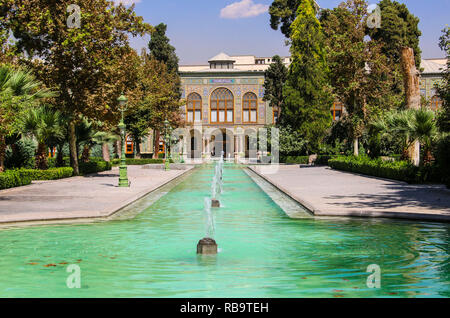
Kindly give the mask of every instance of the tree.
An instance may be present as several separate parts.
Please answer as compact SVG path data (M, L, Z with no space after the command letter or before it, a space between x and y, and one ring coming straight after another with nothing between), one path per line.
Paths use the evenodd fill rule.
M154 58L149 58L143 55L141 64L137 69L137 75L139 79L136 86L130 93L130 108L125 118L125 122L130 133L138 146L141 139L152 129L159 131L164 128L163 125L164 120L168 119L172 127L179 127L182 123L180 108L184 103L179 98L179 90L176 89L179 82L179 77L177 73L169 72L164 62L159 61ZM139 156L139 149L137 146L137 152ZM155 148L154 154L158 154Z
M359 139L362 135L366 124L372 116L377 115L382 111L380 101L389 91L390 77L386 59L381 53L381 46L378 42L365 39L366 24L368 16L367 9L367 3L363 0L349 0L336 8L322 11L320 19L322 23L326 37L326 45L331 72L330 77L334 94L345 106L347 115L345 119L350 129L349 136L353 141L354 156L359 154Z
M278 55L275 55L272 59L273 62L265 72L265 76L264 89L265 91L263 101L269 101L270 107L274 107L280 110L282 108L283 98L283 87L286 81L288 73L288 70Z
M419 44L419 39L422 34L418 27L419 18L411 14L405 4L401 4L396 1L388 0L381 0L379 4L381 15L381 28L368 28L367 31L371 38L377 41L381 41L383 44L382 51L393 65L399 65L401 58L401 49L405 47L413 48L414 53L415 65L419 70L421 62L421 52Z
M375 40L383 43L382 51L390 61L393 72L400 74L393 83L392 88L393 93L400 86L403 79L403 86L406 108L413 109L419 109L421 100L419 86L419 72L421 60L421 51L419 45L419 39L421 32L418 27L419 19L410 13L405 4L401 4L396 1L388 0L382 0L379 5L381 12L381 28L368 29L368 34ZM417 165L419 164L419 141L415 141L409 150L410 161Z
M423 148L425 155L421 162L425 164L430 163L432 158L431 150L433 141L437 135L437 129L435 119L435 115L433 111L422 108L417 110L413 109L387 112L382 118L372 122L371 125L375 131L388 136L399 136L403 141L403 147L402 159L408 159L408 150L415 141L418 140Z
M151 39L148 45L150 51L149 56L150 59L154 59L165 64L167 69L167 73L175 74L175 84L174 89L177 95L177 99L181 98L181 94L180 90L181 84L180 79L178 75L178 62L179 60L175 52L175 48L169 43L170 41L166 35L167 25L162 23L157 25L151 35ZM154 140L153 144L154 148L153 154L154 158L158 158L158 153L157 149L159 143L160 133L159 127L158 129L155 129Z
M332 101L329 97L327 77L329 72L327 65L323 31L320 24L316 17L311 0L300 3L295 21L291 24L291 50L292 62L284 89L283 95L285 99L280 118L280 125L288 125L299 132L302 137L308 142L307 151L312 152L317 151L327 129L331 123L331 117L330 110Z
M445 52L447 59L447 67L444 72L442 82L437 88L438 93L443 102L441 111L438 117L438 123L439 127L442 132L450 132L450 28L446 26L446 28L442 30L442 35L440 38L439 47Z
M6 137L18 132L20 124L17 119L30 107L42 100L46 98L55 96L55 92L42 87L42 83L33 76L29 70L16 68L10 65L1 65L0 68L0 153L0 172L4 171L4 162L6 146Z
M68 128L71 165L76 176L79 172L76 145L75 127L82 115L95 120L117 122L119 116L116 99L134 79L133 70L128 63L133 51L129 46L128 35L143 35L151 31L151 26L143 22L142 18L135 15L133 6L126 8L122 5L115 6L113 2L105 0L81 0L76 2L80 9L78 26L71 27L69 22L77 21L77 12L67 13L68 6L72 4L71 0L54 1L42 0L5 0L3 8L8 26L17 40L15 46L19 52L26 52L31 59L27 62L34 67L42 81L51 87L55 86L60 93L54 103L69 121Z
M64 131L61 124L63 120L60 112L53 109L46 105L29 109L21 120L21 131L26 135L28 135L34 138L38 144L35 157L36 163L36 168L44 170L48 168L47 162L48 152L48 147L53 147L57 145L59 141L64 139Z
M281 32L284 34L286 38L290 38L291 32L291 25L296 18L297 14L297 10L300 4L304 1L310 1L308 0L274 0L269 8L270 20L270 24L272 29L276 30L280 27ZM314 0L313 5L317 12L318 7Z
M119 136L111 132L107 131L100 131L96 133L95 133L93 137L93 141L98 144L102 145L102 154L103 160L110 162L110 155L109 144L114 142L118 140Z
M175 52L175 48L169 43L170 41L166 35L167 25L163 23L156 26L151 34L151 39L148 45L150 52L150 57L155 59L166 64L168 72L178 72L178 65L179 59Z

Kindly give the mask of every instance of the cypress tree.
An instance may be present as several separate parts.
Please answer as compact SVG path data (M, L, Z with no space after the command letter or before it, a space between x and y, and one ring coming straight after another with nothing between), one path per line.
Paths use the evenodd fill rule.
M168 72L177 72L179 59L175 52L175 48L169 43L170 41L166 35L167 25L162 23L155 27L151 35L151 39L148 45L150 52L150 57L166 64Z
M291 26L291 53L292 61L283 94L285 99L280 118L280 124L290 126L298 132L307 143L307 152L316 152L331 123L331 115L330 110L332 103L331 94L327 93L328 82L327 77L329 72L326 59L324 37L320 23L315 15L312 0L305 0L299 5L296 18Z
M272 57L273 62L265 72L265 76L264 89L265 90L264 97L264 101L269 101L270 107L275 107L280 110L282 106L283 100L283 87L285 83L287 78L288 70L281 60L280 56L276 55Z

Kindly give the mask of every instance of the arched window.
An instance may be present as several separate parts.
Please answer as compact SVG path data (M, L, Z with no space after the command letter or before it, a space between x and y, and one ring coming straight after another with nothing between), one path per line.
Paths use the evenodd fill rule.
M210 123L233 123L234 111L234 99L233 95L229 89L223 88L218 88L211 94L210 103L211 112L210 115Z
M442 100L437 96L433 96L430 101L430 109L435 111L441 108L442 106Z
M201 108L202 100L200 95L196 93L190 93L187 99L187 104L186 108L187 114L187 122L196 122L201 121Z
M336 100L333 104L331 111L333 117L333 121L339 120L342 115L343 111L343 104L339 101Z
M251 92L247 92L243 97L243 123L256 123L257 121L257 95Z

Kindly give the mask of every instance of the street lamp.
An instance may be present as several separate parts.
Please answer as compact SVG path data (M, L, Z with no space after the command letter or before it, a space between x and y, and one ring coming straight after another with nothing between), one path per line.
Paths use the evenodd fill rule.
M165 169L166 171L170 170L170 160L171 158L170 151L168 156L168 148L170 147L171 139L172 128L170 125L169 121L166 119L164 122L165 132L164 136L165 148L165 162L164 160L165 165Z
M127 108L127 103L128 99L122 94L121 95L117 100L119 104L119 109L121 112L121 116L122 114L121 120L119 124L119 128L121 132L122 142L122 148L121 161L119 169L119 187L129 187L129 183L127 175L127 170L125 154L126 131L126 126L124 122L124 112Z

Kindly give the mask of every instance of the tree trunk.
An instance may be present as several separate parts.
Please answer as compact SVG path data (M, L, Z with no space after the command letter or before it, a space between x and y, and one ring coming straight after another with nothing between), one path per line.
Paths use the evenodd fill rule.
M135 149L134 154L135 152L135 158L139 159L141 158L140 143L141 142L135 142Z
M359 141L357 137L355 137L353 141L353 146L354 144L353 148L354 152L354 156L359 156Z
M413 49L408 47L403 47L401 53L401 61L403 76L406 99L406 107L409 109L420 109L420 103L421 99L420 95L419 78L419 73L415 65L414 53ZM416 140L408 149L409 159L414 165L418 166L420 162L420 146L419 141Z
M118 158L121 158L122 152L122 138L119 138L116 143L116 147L117 155Z
M102 154L103 160L104 160L108 162L110 161L110 154L109 147L108 143L103 143L102 146Z
M74 176L79 175L79 169L77 151L76 135L75 130L75 121L72 119L69 123L68 131L69 135L69 141L70 161L71 167L72 167L74 171Z
M58 145L57 148L56 165L58 167L62 167L64 166L63 149L63 145Z
M36 163L36 168L41 170L45 170L48 169L47 160L47 146L43 143L41 141L38 145L36 153L36 159L35 157Z
M5 170L5 163L6 145L6 141L4 136L0 135L0 172L6 171Z
M90 149L89 145L85 144L83 150L82 154L81 161L82 162L84 163L89 162L90 153L91 149Z
M156 130L154 134L154 140L153 147L154 149L153 154L153 158L158 160L159 150L160 131Z

